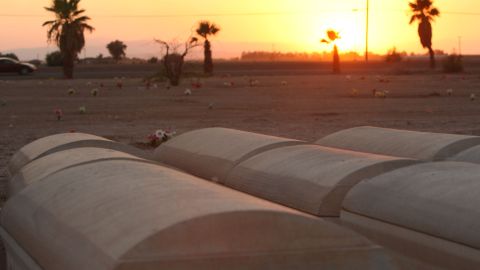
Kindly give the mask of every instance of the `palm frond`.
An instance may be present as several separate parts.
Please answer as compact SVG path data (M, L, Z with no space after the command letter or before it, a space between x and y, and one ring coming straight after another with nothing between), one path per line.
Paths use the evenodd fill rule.
M87 16L80 16L82 17L75 18L72 22L78 23L83 22L90 20L91 20L91 18Z
M53 21L47 21L42 24L42 26L45 26L56 23L58 21L55 20L51 20Z
M96 29L95 28L87 24L83 23L82 25L81 23L82 29L85 29L91 33L92 32Z
M50 12L52 12L56 13L56 10L52 7L44 7L44 9Z
M205 39L207 39L207 37L211 35L213 36L217 34L221 29L215 24L208 21L200 21L196 30L196 32L197 34Z
M72 17L75 17L85 12L87 10L81 9L83 10L77 10L73 12L72 13Z
M331 29L327 31L327 36L332 42L340 38L339 33L336 31Z
M409 23L410 24L412 24L416 19L416 15L412 15L410 20Z
M440 16L440 11L436 8L432 8L429 13L431 17L432 16Z

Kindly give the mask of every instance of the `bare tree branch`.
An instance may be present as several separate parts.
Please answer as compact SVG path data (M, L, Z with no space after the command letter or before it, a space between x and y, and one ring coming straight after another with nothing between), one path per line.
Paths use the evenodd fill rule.
M169 51L170 47L169 43L166 42L162 40L154 39L154 41L162 45L166 48L166 55L169 55Z
M185 44L185 50L183 54L182 55L184 58L187 55L190 50L201 45L198 41L198 38L191 36L189 38Z

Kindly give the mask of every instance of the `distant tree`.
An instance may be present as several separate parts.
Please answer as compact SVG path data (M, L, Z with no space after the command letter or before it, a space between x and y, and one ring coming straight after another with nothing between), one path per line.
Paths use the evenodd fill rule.
M220 28L216 25L215 24L208 21L200 21L198 27L196 30L197 34L204 39L204 73L207 74L212 74L213 72L213 61L212 57L211 44L209 40L208 39L209 36L215 36L220 30Z
M165 75L169 81L172 86L178 86L180 82L184 61L185 56L187 55L189 51L195 47L199 46L197 37L190 37L184 45L184 49L183 53L176 52L180 46L174 42L166 42L162 40L154 40L158 43L163 46L165 50L165 54L162 60L165 71Z
M59 51L55 51L46 55L45 61L46 61L47 66L63 66L63 56L61 52Z
M115 61L117 61L126 56L125 50L127 49L127 45L125 45L122 41L118 40L117 40L110 42L107 46L107 48L112 57Z
M415 2L410 2L409 5L413 14L411 18L409 23L411 24L418 20L419 24L418 29L418 34L423 48L427 48L429 50L430 60L430 66L432 69L435 68L435 53L432 47L432 27L431 22L435 20L433 19L441 14L438 9L432 6L433 4L433 0L415 0Z
M86 11L83 9L79 9L79 4L80 0L52 0L52 3L50 7L45 7L46 10L55 14L55 20L47 21L43 23L43 26L48 26L47 36L49 42L55 42L59 48L63 58L63 70L65 78L69 79L73 78L74 61L78 58L78 55L85 46L85 42L84 31L94 32L94 28L86 23L91 19L87 16L81 15Z
M158 63L158 58L156 57L152 57L146 61L150 64L154 64Z
M434 51L435 55L438 55L436 56L441 55L439 56L447 55L445 52L445 51L439 49L435 49Z
M402 60L402 56L401 54L397 52L395 47L391 48L393 49L390 49L385 57L385 61L388 62L392 63L395 62L401 62Z
M16 54L12 53L6 53L4 54L0 53L0 57L5 57L17 60L19 60L19 59Z
M333 51L333 73L337 74L340 73L340 59L337 46L335 43L336 40L340 39L339 33L338 32L331 29L327 31L327 38L322 39L321 42L324 43L328 44L332 43L334 44Z

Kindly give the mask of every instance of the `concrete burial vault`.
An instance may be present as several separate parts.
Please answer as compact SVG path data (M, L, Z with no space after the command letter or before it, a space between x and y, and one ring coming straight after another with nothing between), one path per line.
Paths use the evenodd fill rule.
M347 192L360 181L402 167L418 163L418 161L342 150L313 145L298 145L279 148L267 151L257 155L241 163L234 168L227 178L225 185L261 198L282 204L314 215L335 217L339 216L342 202Z
M71 167L104 160L137 160L146 162L150 162L140 158L126 153L110 149L86 147L70 149L53 153L34 160L27 164L10 179L8 183L8 198L19 192L27 186L44 178L58 171Z
M90 163L68 168L50 175L28 186L8 200L1 214L1 233L6 247L8 262L14 269L82 270L89 269L101 270L112 269L124 270L161 269L276 269L391 269L390 260L383 249L353 232L334 224L194 177L165 167L132 160L111 160Z
M452 161L465 162L480 164L480 145L478 145L461 152L456 155L455 155L448 159L448 160Z
M349 129L343 130L320 139L316 143L320 145L357 151L416 159L430 161L438 161L445 160L456 155L465 150L480 144L480 137L474 136L420 132L371 127L356 127Z
M267 150L279 147L291 145L304 144L304 142L294 140L223 128L207 128L189 132L182 134L159 146L154 153L154 159L200 177L217 182L224 182L227 174L238 163L250 157Z
M82 147L94 147L112 149L124 152L144 158L151 158L147 153L136 148L93 135L78 133L65 133L45 137L28 144L15 153L7 167L7 171L10 176L14 176L20 169L31 161L49 154L64 150Z
M435 266L439 269L480 269L480 182L478 178L480 174L480 166L475 164L454 162L437 162L420 164L399 169L359 183L348 194L344 201L341 218L344 223L351 225L365 235L394 250L404 255Z

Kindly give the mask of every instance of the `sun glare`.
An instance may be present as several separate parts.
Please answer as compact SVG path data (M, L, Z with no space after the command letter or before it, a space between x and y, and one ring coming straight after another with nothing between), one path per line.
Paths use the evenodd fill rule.
M303 21L304 25L308 25L308 27L304 27L301 31L297 31L298 35L302 37L298 50L303 51L315 52L322 51L329 51L330 49L325 43L321 43L320 40L326 37L327 30L331 29L337 31L341 38L335 41L340 51L344 52L355 51L360 53L364 51L365 35L365 24L364 13L352 11L347 12L343 12L315 15L311 15L308 21Z

